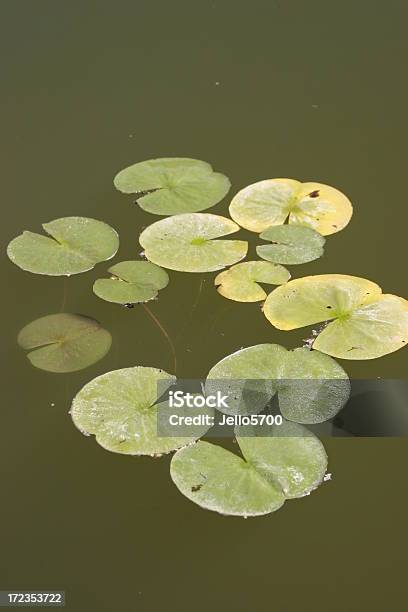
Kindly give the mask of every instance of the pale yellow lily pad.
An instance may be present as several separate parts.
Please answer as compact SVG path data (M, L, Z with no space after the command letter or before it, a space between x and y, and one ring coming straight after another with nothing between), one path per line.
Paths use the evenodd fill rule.
M255 302L265 300L267 295L260 283L279 285L286 283L290 278L290 273L284 266L264 261L252 261L238 264L221 273L216 276L214 283L219 293L223 296L229 299L241 302Z
M292 179L268 179L249 185L236 194L231 203L229 209L232 219L241 226L251 231L259 233L272 226L288 223L310 227L322 235L328 235L339 231L347 225L351 218L353 212L351 202L342 192L330 186L313 182L302 183Z
M366 279L350 276L333 274L327 275L311 276L293 280L285 285L274 290L268 297L263 308L266 317L277 329L290 330L319 323L327 323L317 336L313 343L313 348L334 357L346 359L373 359L394 352L408 343L408 301L395 295L384 294L378 285Z

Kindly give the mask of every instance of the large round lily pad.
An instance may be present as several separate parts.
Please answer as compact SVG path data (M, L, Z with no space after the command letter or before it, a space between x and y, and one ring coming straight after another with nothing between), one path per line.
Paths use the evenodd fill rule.
M86 368L103 358L110 349L112 341L111 334L106 330L94 319L76 314L58 313L37 319L28 324L18 333L18 343L23 349L30 351L27 356L31 363L37 368L51 372L60 373L72 372Z
M114 265L107 270L112 276L108 279L100 279L96 280L93 286L94 293L99 297L107 301L122 304L129 304L145 302L155 298L160 290L166 287L169 281L168 273L158 266L150 262L140 261L125 261Z
M287 219L289 224L294 224L311 227L322 235L328 235L339 231L347 225L352 215L352 205L346 196L335 188L315 182L302 183L292 179L270 179L257 182L242 189L233 199L230 206L230 215L241 226L251 231L262 232L271 226L282 225Z
M75 424L85 435L94 434L97 442L109 451L132 455L156 455L167 453L190 443L205 433L209 427L202 427L190 437L181 437L159 436L157 430L158 410L167 411L168 403L159 399L175 381L175 377L160 369L139 366L112 371L94 379L84 386L74 399L71 410L72 417Z
M228 408L218 408L227 414L256 414L262 411L278 391L279 407L280 411L285 418L304 424L320 423L334 417L347 402L350 392L350 383L346 372L334 359L317 351L301 348L290 351L279 345L273 344L260 344L240 350L224 358L213 367L208 374L205 387L207 394L214 394L218 391L227 397Z
M284 224L286 225L272 226L260 234L260 238L271 242L273 244L265 245L261 245L256 247L257 254L264 259L276 263L280 263L292 265L306 263L315 260L323 255L323 246L325 242L325 238L320 234L314 230L305 226Z
M156 215L170 215L202 211L215 205L228 193L231 184L228 178L222 174L214 172L210 164L199 160L184 158L163 158L139 162L124 169L117 174L114 180L115 187L122 192L136 194L138 204L145 210Z
M315 324L328 322L313 341L313 348L332 356L345 359L373 359L397 350L408 343L408 302L404 299L393 295L383 294L380 287L369 280L351 276L333 274L327 275L311 276L293 280L285 285L274 290L268 297L263 308L266 318L278 329L289 330Z
M204 272L215 271L238 262L246 256L248 245L247 241L233 240L216 240L222 237L237 232L240 228L231 220L220 216L202 213L176 215L159 221L146 228L141 234L139 240L145 251L147 259L158 265L175 270L189 272Z
M216 276L214 283L217 287L218 292L223 296L229 299L241 302L256 302L266 299L267 295L260 284L264 284L280 285L288 281L290 277L290 273L287 269L280 265L268 262L254 261L237 264Z
M248 517L267 514L279 510L285 499L306 496L322 482L327 468L327 456L323 446L318 439L304 428L293 423L289 424L284 422L266 437L236 437L244 459L221 447L201 441L189 447L179 450L172 458L170 469L172 479L182 494L195 503L202 507L222 514Z
M12 262L24 270L37 274L52 275L69 275L84 272L93 268L97 263L112 258L118 250L119 240L117 232L107 224L97 220L83 217L65 217L41 225L48 236L26 231L11 241L8 246L7 253Z
M204 441L200 441L195 444L179 451L172 458L170 470L171 478L182 494L195 503L202 507L222 514L248 517L267 514L278 510L284 503L285 497L280 487L264 477L253 467L243 459L221 447Z

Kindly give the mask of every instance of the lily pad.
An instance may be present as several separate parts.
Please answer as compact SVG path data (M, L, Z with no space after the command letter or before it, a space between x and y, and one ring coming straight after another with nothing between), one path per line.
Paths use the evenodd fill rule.
M139 239L140 243L145 250L145 257L154 263L169 269L187 272L206 272L215 271L238 262L246 256L248 245L247 241L235 240L216 240L216 239L239 231L239 226L229 219L216 215L199 213L177 215L161 220L147 227L141 234Z
M290 330L318 323L326 323L313 342L313 348L332 356L344 359L373 359L395 351L405 346L408 341L408 301L391 294L383 294L379 286L368 280L352 276L334 274L311 276L293 280L285 285L274 290L268 297L263 308L266 317L277 329Z
M259 344L238 351L224 358L211 369L207 377L205 388L207 394L214 394L218 391L228 396L228 408L218 408L226 414L257 414L264 409L277 392L280 412L287 419L306 424L319 423L334 417L347 402L350 392L350 383L346 372L335 360L317 351L311 351L305 347L289 351L277 344Z
M303 183L292 179L270 179L257 182L242 189L233 199L230 205L230 215L241 226L251 231L262 232L271 226L282 225L287 220L289 224L294 224L310 227L323 235L328 235L339 231L347 225L352 215L352 205L346 196L335 188L323 184L312 182Z
M109 372L94 379L84 386L74 399L71 410L74 423L85 435L94 434L97 442L105 449L114 452L132 455L160 455L187 445L205 433L209 427L201 427L195 436L183 437L157 436L157 419L159 410L166 410L167 402L160 402L158 389L160 388L160 397L176 381L175 377L160 369L138 366Z
M184 158L162 158L140 162L125 168L117 174L114 180L115 187L121 192L136 194L139 206L148 212L158 215L170 215L197 212L210 208L223 199L228 192L231 185L229 179L221 173L214 172L210 164L199 160Z
M274 425L269 427L268 436L256 437L252 435L248 436L248 429L245 436L237 435L237 439L244 457L260 473L267 479L279 484L286 498L298 498L307 495L321 484L327 469L327 454L321 441L311 432L303 426L292 422L284 421L280 426Z
M271 481L265 478L253 467L243 459L221 447L204 441L200 441L195 444L178 451L172 458L170 469L171 478L182 494L195 503L204 508L222 514L248 517L267 514L278 510L283 504L285 500L282 490Z
M322 235L308 227L299 225L287 225L272 226L260 234L260 238L272 242L272 245L261 245L256 247L257 254L262 258L271 262L287 264L300 264L310 262L322 256L325 239Z
M308 494L322 482L327 466L327 456L321 442L312 434L299 425L283 423L268 437L236 437L244 459L221 447L202 441L180 450L173 456L170 468L171 478L182 494L201 507L226 515L232 515L245 517L264 515L278 510L287 498L301 497Z
M253 261L238 264L221 273L216 276L214 283L217 287L218 292L223 296L229 299L241 302L256 302L266 299L267 295L260 283L279 285L286 283L290 278L290 272L283 266L267 262Z
M83 217L64 217L41 225L49 237L28 231L24 232L9 243L7 253L12 262L24 270L34 273L55 276L76 274L90 270L99 262L112 258L118 250L119 240L117 232L107 224L97 220Z
M107 301L122 304L130 304L144 302L154 299L157 295L158 291L166 287L169 281L168 275L166 271L152 263L143 261L125 261L114 265L107 270L111 275L111 279L100 279L96 280L93 286L94 293L99 297Z
M76 314L58 313L39 318L25 326L19 333L17 341L22 348L28 351L27 357L33 366L46 371L58 373L74 372L86 368L103 358L110 349L112 341L111 334L106 330L94 319Z

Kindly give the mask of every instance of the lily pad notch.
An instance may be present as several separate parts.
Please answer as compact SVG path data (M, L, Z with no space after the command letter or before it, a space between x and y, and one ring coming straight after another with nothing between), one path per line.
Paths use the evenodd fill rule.
M167 272L158 266L150 262L142 261L125 261L116 264L108 269L111 278L107 279L100 279L96 280L93 286L93 292L99 297L107 301L124 305L130 305L149 301L156 298L159 291L165 288L169 282L169 278Z
M217 215L201 213L175 215L156 222L146 228L139 237L139 241L144 250L146 258L157 265L177 271L198 273L216 271L236 263L246 256L248 247L248 242L240 240L221 240L220 238L239 231L240 227L229 219Z
M360 360L377 358L403 348L408 342L408 301L398 296L383 293L378 284L363 278L336 274L310 276L293 280L271 292L264 304L263 311L266 317L274 327L283 330L291 330L323 322L323 328L313 342L313 348L329 355L342 359Z
M172 480L183 495L201 507L221 514L245 517L265 515L278 510L287 499L306 496L323 481L327 467L327 455L321 442L310 432L300 425L284 422L270 437L260 438L236 436L243 458L219 446L207 442L201 441L177 451L171 461L170 472Z
M65 217L41 225L48 236L26 231L11 241L7 248L7 254L11 261L24 270L33 273L54 276L78 274L92 269L98 263L112 258L116 253L119 247L119 238L117 232L104 222L84 217Z
M162 216L198 212L210 208L223 199L228 192L231 186L229 179L221 173L214 172L210 164L202 161L188 158L159 158L136 163L120 171L114 178L114 185L121 192L136 195L139 206L144 210L150 213Z
M347 197L338 190L330 186L313 182L302 183L293 179L283 179L279 178L260 181L246 187L237 193L231 202L229 210L232 219L241 226L251 231L260 233L272 226L281 225L285 223L310 227L323 235L333 234L341 230L349 223L353 211L351 203Z
M76 314L64 313L57 313L37 319L26 325L19 333L17 340L19 346L28 352L27 357L34 367L56 373L63 373L74 372L85 368L97 362L107 354L111 346L112 340L111 334L94 319Z

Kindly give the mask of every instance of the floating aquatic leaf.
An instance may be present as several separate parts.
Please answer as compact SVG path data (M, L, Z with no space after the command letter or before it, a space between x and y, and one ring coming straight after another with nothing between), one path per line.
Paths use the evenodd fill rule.
M100 360L109 351L112 341L111 334L100 325L96 320L75 314L59 313L40 318L26 325L20 332L18 336L18 344L24 349L30 351L27 355L32 365L40 369L57 373L71 372L83 369Z
M38 274L53 275L69 275L84 272L93 268L97 263L112 258L118 250L119 240L117 232L110 226L100 221L83 217L66 217L49 222L42 225L48 236L25 231L9 243L7 253L12 262L24 270Z
M325 242L325 238L320 234L314 230L305 226L284 224L286 225L273 226L261 233L260 237L273 243L269 245L262 245L256 247L257 254L264 259L275 263L292 264L297 264L306 263L315 260L323 255L323 246Z
M107 270L112 275L110 279L99 279L94 283L93 288L94 293L99 297L107 301L122 304L129 304L145 302L155 298L159 290L165 288L169 282L169 278L166 271L152 263L143 261L125 261L114 265Z
M380 287L374 283L362 278L344 275L325 275L311 276L293 280L285 285L274 290L268 297L263 308L265 316L278 329L289 330L324 322L328 323L313 342L313 348L332 356L345 359L373 359L397 350L408 343L408 302L404 299L393 295L383 294Z
M156 264L174 270L189 272L204 272L215 271L238 262L246 256L248 245L247 241L231 240L214 240L236 232L240 229L232 220L217 215L198 213L177 215L161 220L147 227L141 234L139 240L145 251L146 258Z
M307 495L322 483L327 467L327 455L323 445L319 439L303 426L292 422L285 421L280 425L269 426L268 436L255 437L249 434L248 428L244 431L245 435L241 436L238 432L237 439L244 457L266 479L280 484L285 498L298 498Z
M301 497L307 495L323 481L327 466L327 456L323 446L318 439L304 428L293 423L284 423L280 426L274 426L269 437L236 437L244 459L221 447L202 441L180 450L173 456L170 468L171 478L181 492L190 500L202 507L222 514L248 517L267 514L278 510L287 498Z
M151 213L159 215L170 215L202 211L215 205L228 193L231 184L228 178L222 174L214 172L210 164L199 160L184 158L162 158L137 163L124 169L117 174L114 180L115 187L120 191L126 193L133 193L137 195L137 201L141 208Z
M272 226L284 224L287 219L290 224L295 224L310 227L323 235L329 235L341 230L348 224L352 215L352 205L346 196L333 187L313 182L302 183L296 180L288 179L269 179L252 184L241 190L233 199L230 206L230 215L240 226L255 232L261 232Z
M166 410L166 402L160 402L158 389L160 388L160 397L176 381L175 377L160 369L139 366L112 371L94 379L84 386L74 399L71 412L74 423L84 434L94 434L98 443L109 451L132 455L156 455L167 453L190 443L207 431L208 427L196 428L190 437L157 436L157 420L158 410Z
M255 261L238 264L221 273L216 276L214 283L217 287L218 292L223 296L229 299L241 302L254 302L263 300L268 296L259 283L263 283L277 285L281 285L289 280L290 274L287 269L280 265L267 262Z
M260 344L240 350L224 358L211 369L206 379L206 394L214 394L217 390L228 396L228 408L218 408L227 414L256 414L262 411L277 391L280 411L285 418L304 424L320 423L335 416L347 402L350 392L350 383L346 372L335 360L317 351L301 348L290 351L279 345L273 344Z
M225 515L248 516L254 516L266 514L276 511L282 506L285 500L282 490L271 481L265 478L250 464L236 455L221 447L207 442L200 441L195 444L180 450L173 456L170 469L171 478L183 495L203 508L215 511Z

